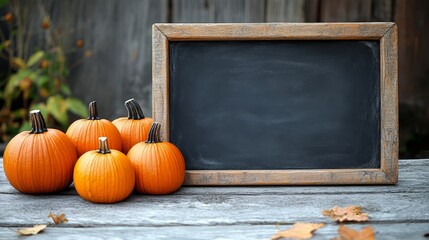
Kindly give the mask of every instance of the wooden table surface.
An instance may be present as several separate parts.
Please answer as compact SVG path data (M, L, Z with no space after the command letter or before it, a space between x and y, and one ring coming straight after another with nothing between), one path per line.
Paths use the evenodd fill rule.
M152 196L135 194L123 202L115 204L93 204L80 198L72 186L63 192L52 195L41 195L35 196L21 194L11 187L4 175L2 161L0 158L0 239L23 239L15 232L19 228L51 222L47 217L50 211L57 213L65 213L69 223L48 226L43 233L30 237L32 239L243 239L268 239L279 230L285 229L295 222L324 222L328 225L317 231L313 239L330 239L337 235L338 224L323 216L320 211L337 206L360 205L369 213L370 221L363 224L347 224L357 230L370 224L375 228L377 239L425 239L424 235L429 232L429 159L413 160L399 160L399 183L394 186L355 186L253 187L184 187L174 194L166 196Z

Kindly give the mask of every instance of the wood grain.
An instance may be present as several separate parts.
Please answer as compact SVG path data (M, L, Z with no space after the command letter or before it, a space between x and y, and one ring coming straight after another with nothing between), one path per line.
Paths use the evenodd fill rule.
M0 239L22 239L15 231L19 228L51 222L47 216L49 212L64 213L69 220L67 224L51 225L41 234L30 237L34 239L187 239L268 239L279 230L286 229L296 221L315 222L323 222L328 225L317 231L313 239L330 239L336 236L339 225L321 215L321 211L336 206L361 205L371 218L368 224L349 224L350 228L359 229L370 224L375 229L377 239L422 239L429 226L428 184L429 178L429 159L399 161L400 168L399 183L393 186L338 186L288 187L284 186L268 187L184 187L174 194L163 196L133 195L123 202L116 204L94 204L79 198L72 187L65 191L50 195L24 195L11 188L5 177L0 159L0 215Z
M270 23L268 24L155 24L153 28L154 34L153 64L154 81L153 100L154 118L164 126L162 133L163 139L170 140L169 119L168 96L169 92L168 77L168 41L220 40L314 40L349 40L353 39L366 40L380 40L381 102L381 169L333 170L291 170L215 171L197 170L187 171L185 185L315 185L338 184L395 184L397 180L398 140L398 129L397 48L397 27L392 23L288 23Z
M265 10L265 1L255 0L180 0L172 1L172 22L179 23L211 23L218 22L222 23L241 22L264 22Z
M397 163L399 148L399 139L398 134L399 128L398 121L398 55L397 32L397 28L395 24L383 37L380 41L380 53L381 57L380 61L381 67L380 83L381 95L381 148L381 169L390 179L391 183L397 183L398 169Z
M198 225L207 226L220 225L263 224L292 223L301 221L330 222L326 217L321 215L322 210L338 206L360 205L370 216L371 222L409 222L414 223L429 222L429 207L427 203L428 193L404 193L362 194L358 193L336 194L313 194L285 195L273 195L260 192L255 195L210 195L206 194L192 195L151 196L145 195L133 195L123 202L115 204L96 204L88 202L76 195L55 195L35 196L19 194L6 194L2 195L0 218L0 226L4 227L42 224L48 221L47 216L50 211L66 214L69 221L66 225L77 226L123 225L128 226L181 226Z
M164 114L169 112L169 105L168 107L169 100L167 92L169 88L168 57L168 40L164 34L159 30L155 23L152 27L152 34L153 36L152 41L153 51L152 80L153 78L152 87L152 113L155 121L161 123L161 139L168 141L169 137L169 121L168 114Z
M351 193L360 194L375 194L394 193L398 194L407 193L423 193L427 192L427 182L429 178L429 160L399 160L399 182L394 186L377 185L369 187L362 185L350 187L351 186L293 186L272 186L238 187L183 187L173 195L246 195L250 196L257 195L262 193L270 195L288 195L311 194L338 194L338 195ZM3 174L0 174L0 194L21 194L11 186ZM72 184L67 190L54 194L57 195L75 195L77 194ZM3 166L0 162L0 173L3 173Z
M269 224L253 225L245 224L241 225L200 226L170 226L156 227L134 226L130 227L122 226L112 226L88 227L84 228L78 227L67 227L66 225L54 227L50 227L42 233L31 237L31 239L45 239L49 236L52 239L72 240L79 239L89 239L93 240L104 239L118 239L118 235L122 239L176 239L180 240L223 239L270 239L272 235L278 231L291 227L291 224L268 225ZM429 228L429 223L415 223L411 224L403 223L395 223L389 224L377 223L371 225L376 231L376 237L387 240L408 239L420 239L426 233L425 229ZM334 224L329 224L316 232L312 240L328 239L332 239L337 236L338 226ZM16 227L0 227L0 236L4 236L7 239L19 239L14 231L18 228ZM367 225L351 225L348 227L358 230Z
M151 116L151 34L150 27L155 22L166 22L168 13L168 0L150 1L130 0L123 4L116 1L109 1L95 0L90 2L81 0L69 1L62 1L42 0L42 4L46 10L46 14L52 17L53 27L58 28L64 41L71 70L67 80L70 85L75 96L80 98L87 103L94 100L98 102L100 116L111 119L127 115L124 106L124 101L130 98L135 98L141 105L146 115ZM36 15L37 11L32 11L34 24L40 27L41 18ZM76 39L84 39L84 48L78 49L74 46ZM85 51L91 52L91 57L85 57Z
M323 22L348 22L371 21L371 0L362 0L358 1L352 0L321 0L320 11L320 16L321 16L320 20Z
M266 9L267 17L266 16L267 22L304 22L306 14L305 10L305 6L306 0L267 0L267 11Z
M169 41L216 40L334 40L351 40L355 39L368 40L379 40L391 27L394 23L263 23L259 24L257 23L251 24L154 24Z

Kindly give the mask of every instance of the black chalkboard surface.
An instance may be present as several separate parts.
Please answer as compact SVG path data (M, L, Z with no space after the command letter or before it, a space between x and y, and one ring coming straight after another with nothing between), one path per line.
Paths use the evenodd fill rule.
M173 41L169 43L169 103L170 141L178 146L185 158L187 170L249 170L272 169L315 169L380 168L380 42L369 40L282 40L278 41Z

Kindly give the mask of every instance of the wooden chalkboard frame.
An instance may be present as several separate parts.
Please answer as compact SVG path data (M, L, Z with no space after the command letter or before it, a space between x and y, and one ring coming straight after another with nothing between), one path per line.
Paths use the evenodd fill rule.
M153 115L154 119L162 124L162 139L169 141L169 41L201 41L268 40L380 40L380 101L381 161L380 168L350 169L270 170L187 170L185 184L190 185L335 185L358 184L396 184L398 179L398 67L397 26L393 23L271 23L239 24L154 24L152 28L153 38L153 78L152 93Z

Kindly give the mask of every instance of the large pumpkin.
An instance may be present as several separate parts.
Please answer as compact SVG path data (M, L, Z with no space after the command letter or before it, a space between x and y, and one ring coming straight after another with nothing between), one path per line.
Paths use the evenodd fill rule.
M73 169L77 159L77 155L75 147L69 138L62 132L55 129L47 128L43 116L39 110L34 110L30 112L30 119L32 127L31 131L24 131L13 138L8 144L5 150L3 158L4 171L8 180L13 187L22 193L35 194L52 193L63 189L71 184L73 177Z
M81 119L76 121L70 125L66 133L75 145L77 149L78 155L79 157L86 152L92 150L97 149L98 145L98 137L105 136L109 138L111 148L121 151L122 149L122 143L121 136L117 128L108 120L99 118L96 104L95 100L89 104L89 117L86 119Z
M133 99L128 99L125 103L126 108L128 113L128 117L122 117L117 119L112 122L118 129L121 135L122 141L122 151L126 154L129 150L133 146L138 143L147 139L148 133L153 122L153 119L144 116L143 112L139 104Z
M132 165L128 157L120 151L109 149L106 136L98 138L99 144L98 150L93 150L86 153L79 158L74 169L74 183L76 190L81 197L89 201L99 203L112 203L121 201L128 197L133 192L135 181L135 173Z
M180 151L176 146L169 142L162 142L160 139L160 124L155 122L151 127L148 138L145 142L141 142L133 146L128 153L128 156L133 164L136 174L136 190L141 193L156 194L167 194L178 190L184 181L185 175L185 161Z

